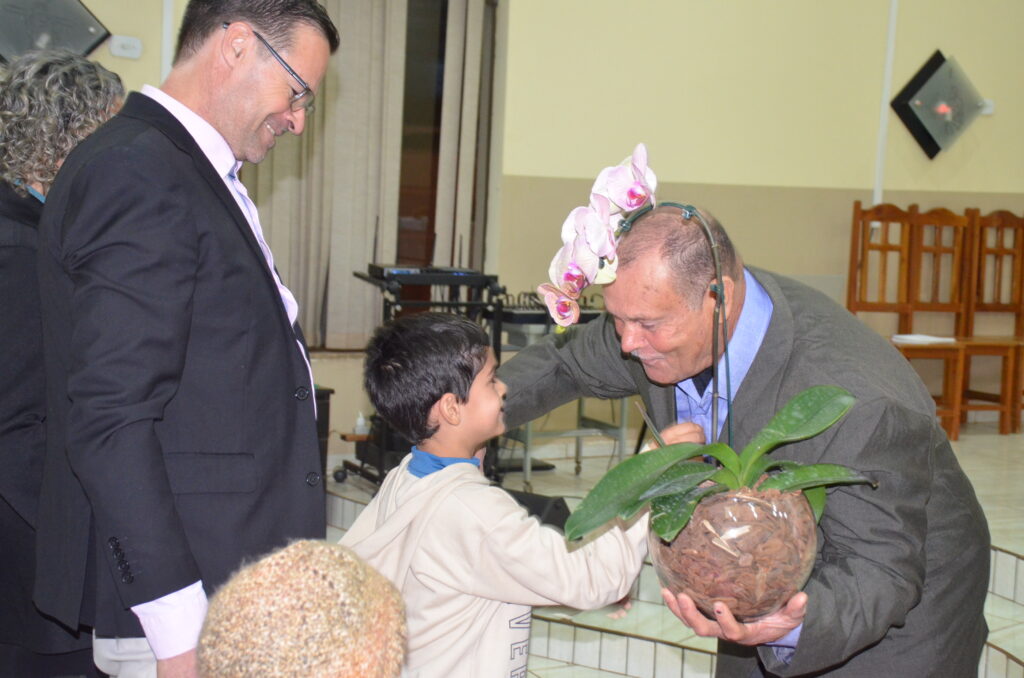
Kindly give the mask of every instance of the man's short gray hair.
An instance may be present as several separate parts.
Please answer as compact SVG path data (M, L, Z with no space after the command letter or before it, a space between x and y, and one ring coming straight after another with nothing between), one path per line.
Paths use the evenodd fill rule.
M617 251L620 267L627 267L646 254L656 250L671 270L678 293L692 309L698 308L709 285L715 277L714 265L709 242L696 215L686 219L679 208L667 205L658 207L638 218L627 233L622 236ZM739 257L728 235L715 217L705 210L700 210L717 244L723 276L737 277L742 271Z

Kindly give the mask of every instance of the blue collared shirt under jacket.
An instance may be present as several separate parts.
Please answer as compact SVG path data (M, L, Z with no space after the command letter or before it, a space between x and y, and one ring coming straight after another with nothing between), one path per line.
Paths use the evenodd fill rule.
M729 402L734 399L760 347L769 326L773 310L773 304L766 291L748 271L744 269L746 292L743 307L734 333L728 344L730 376L726 379L726 363L724 355L719 361L718 368L719 384L718 431L711 433L711 417L712 387L705 388L703 394L699 394L692 378L679 382L675 388L677 423L694 422L703 426L708 444L720 436L729 413ZM726 383L731 385L731 398L726 398Z

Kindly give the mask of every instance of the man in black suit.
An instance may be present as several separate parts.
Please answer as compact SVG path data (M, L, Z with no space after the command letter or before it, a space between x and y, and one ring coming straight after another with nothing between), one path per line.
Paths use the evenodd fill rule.
M303 132L309 105L339 40L336 28L316 0L190 0L182 25L174 67L163 86L131 94L118 115L70 154L50 192L41 222L40 274L48 387L48 446L40 508L36 605L71 628L83 623L94 626L96 664L108 674L124 676L195 676L195 648L208 597L241 564L296 538L323 538L325 525L311 373L293 298L276 272L253 205L236 176L242 161L261 162L279 134Z

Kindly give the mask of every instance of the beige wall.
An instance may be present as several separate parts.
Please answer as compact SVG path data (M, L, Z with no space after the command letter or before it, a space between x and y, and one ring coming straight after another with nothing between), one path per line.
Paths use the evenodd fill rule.
M502 172L505 176L594 177L600 168L624 158L638 140L646 142L661 180L687 183L864 189L873 185L889 8L887 0L863 0L851 3L792 0L758 3L747 0L646 0L624 4L616 0L509 0L507 15ZM981 93L997 102L996 116L980 118L949 152L929 162L895 116L889 113L886 189L1019 192L1020 157L1024 154L1024 138L1018 133L1024 94L1018 84L1024 48L1016 33L1024 21L1024 4L1011 0L903 0L898 14L893 73L893 95L937 48L957 59Z
M529 289L545 278L548 257L559 245L557 231L568 209L586 202L588 188L599 170L624 158L638 141L645 141L660 182L658 197L705 204L720 217L752 263L799 276L823 276L826 289L845 277L849 214L852 200L872 201L889 9L888 0L841 3L800 0L754 3L744 0L650 0L623 5L615 0L511 0L507 6L501 79L505 82L499 121L500 172L489 262L512 292ZM1024 3L1007 0L903 0L898 13L891 98L937 48L958 61L982 95L996 102L996 114L978 118L950 150L929 161L891 110L887 112L887 137L882 184L885 200L957 209L970 206L1023 209L1024 91L1019 85L1024 43L1014 33L1024 22Z
M140 60L114 56L110 53L109 40L103 43L89 56L120 76L128 90L139 90L144 84L159 85L162 80L162 64L164 0L85 0L85 5L112 34L138 38L142 43L142 54ZM171 39L172 48L187 0L173 0Z

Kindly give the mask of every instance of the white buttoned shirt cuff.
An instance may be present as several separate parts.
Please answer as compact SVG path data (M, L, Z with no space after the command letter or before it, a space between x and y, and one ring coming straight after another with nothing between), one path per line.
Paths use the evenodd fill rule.
M154 600L130 607L140 622L150 646L158 660L171 658L193 649L197 646L199 635L208 609L208 600L200 580L188 586Z

